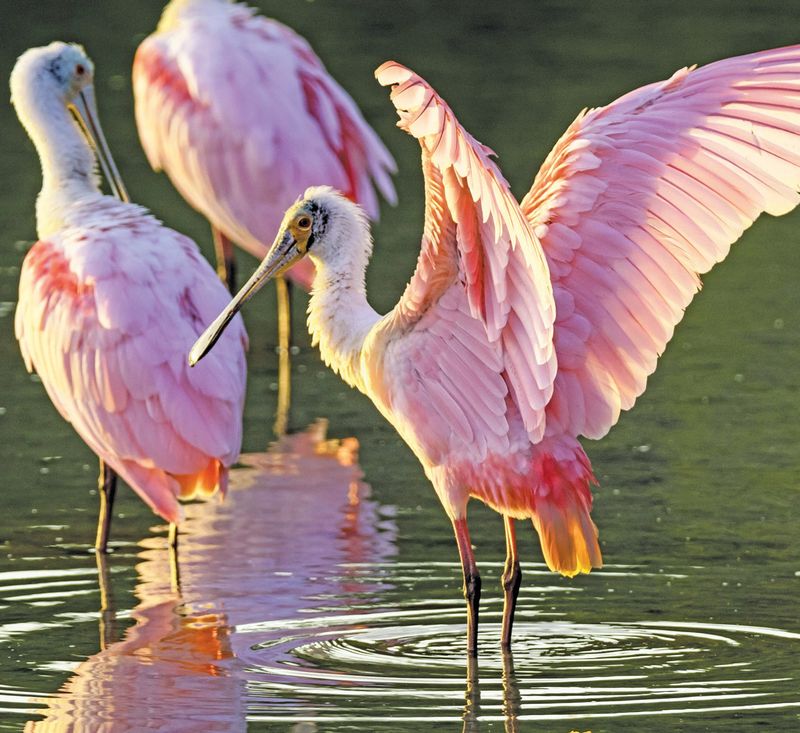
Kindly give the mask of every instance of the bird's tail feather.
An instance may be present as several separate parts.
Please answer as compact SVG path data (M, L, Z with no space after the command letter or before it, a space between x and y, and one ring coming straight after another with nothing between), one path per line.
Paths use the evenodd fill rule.
M598 531L590 516L592 501L590 484L594 479L586 457L583 462L560 462L545 459L539 469L541 482L536 492L532 522L538 533L545 560L550 569L570 577L602 566L602 557L598 542Z
M221 496L225 495L227 488L227 477L228 469L217 459L211 459L203 470L193 474L172 474L180 486L179 498L185 500L196 498L206 498L212 495L219 489Z

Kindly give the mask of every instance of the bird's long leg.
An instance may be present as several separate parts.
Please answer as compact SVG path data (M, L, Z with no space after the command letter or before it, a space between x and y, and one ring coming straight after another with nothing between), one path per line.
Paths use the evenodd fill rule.
M466 518L452 520L459 551L462 566L464 581L464 596L467 603L467 650L469 656L477 656L477 638L479 607L481 591L481 580L472 549Z
M507 553L502 580L502 585L504 593L504 603L501 638L501 645L504 650L509 650L511 646L511 640L515 609L521 581L521 570L517 551L514 521L511 517L504 515L504 519Z
M216 269L220 278L226 285L232 294L236 294L236 267L233 243L218 229L212 226L212 234L214 245L216 260Z
M110 530L111 516L116 488L117 476L113 469L100 458L98 485L100 500L100 506L95 546L96 553L106 553Z
M287 432L289 420L289 413L291 397L291 300L292 284L283 277L277 277L276 282L278 321L278 353L279 357L278 374L278 400L274 430L276 437L280 438Z

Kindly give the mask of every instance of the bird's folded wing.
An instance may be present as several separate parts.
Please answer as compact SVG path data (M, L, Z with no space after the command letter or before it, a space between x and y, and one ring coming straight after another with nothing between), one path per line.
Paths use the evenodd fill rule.
M727 255L731 245L762 211L782 215L798 204L800 183L800 45L724 60L696 70L682 68L669 79L634 91L605 107L582 113L566 131L546 160L521 205L547 256L557 308L555 339L559 368L553 399L548 407L548 428L599 439L642 392L682 313L702 284L699 277Z
M503 177L490 157L492 151L475 140L459 123L450 108L422 78L396 62L386 62L375 73L381 85L392 85L391 98L400 116L399 126L420 141L426 194L425 226L417 269L393 313L392 322L398 330L413 328L455 281L465 293L469 314L483 324L482 338L490 345L498 345L502 355L501 371L505 373L512 398L518 406L530 439L536 442L543 436L545 407L551 396L556 367L552 338L555 311L546 261Z
M165 170L185 198L228 236L260 258L274 236L286 208L310 185L330 184L360 203L376 219L378 207L374 186L392 203L396 197L390 175L396 168L393 159L346 92L330 76L304 40L280 24L248 13L241 22L211 28L198 19L185 28L147 38L137 50L133 70L137 125L143 147L153 168Z
M113 465L128 461L145 468L158 468L176 475L197 473L215 456L227 465L237 458L241 441L241 417L245 386L244 329L239 322L215 360L203 371L190 370L185 359L192 342L228 298L226 291L190 240L163 229L178 241L126 242L112 231L37 242L24 261L20 279L20 297L16 314L16 332L27 367L37 371L55 406L96 453Z

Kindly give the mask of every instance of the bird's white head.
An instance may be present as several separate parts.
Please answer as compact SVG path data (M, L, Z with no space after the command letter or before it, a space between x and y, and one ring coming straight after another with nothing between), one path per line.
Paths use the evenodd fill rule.
M81 45L53 42L47 46L29 49L20 56L15 65L10 78L11 100L22 117L29 105L43 99L48 101L57 100L64 106L71 105L84 89L93 85L94 66Z
M194 364L208 352L237 311L270 279L282 274L306 255L311 257L318 269L314 285L315 291L321 278L323 287L329 284L346 282L362 293L364 288L364 274L372 249L368 217L362 208L328 185L308 188L300 199L288 209L272 246L256 271L223 311L194 345L190 354L190 363Z
M29 49L18 58L10 77L11 98L21 122L33 141L40 156L44 179L43 196L47 190L52 199L71 186L75 190L98 190L95 169L95 154L114 193L123 200L129 200L99 123L93 91L94 65L80 45L54 42L47 46Z

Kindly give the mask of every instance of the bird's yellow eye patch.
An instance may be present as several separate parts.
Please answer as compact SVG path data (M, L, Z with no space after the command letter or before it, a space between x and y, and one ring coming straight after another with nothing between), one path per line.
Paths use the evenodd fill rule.
M301 254L305 254L308 248L308 243L312 233L312 219L310 215L304 212L300 212L292 219L289 228L295 240L297 249Z

